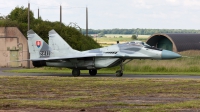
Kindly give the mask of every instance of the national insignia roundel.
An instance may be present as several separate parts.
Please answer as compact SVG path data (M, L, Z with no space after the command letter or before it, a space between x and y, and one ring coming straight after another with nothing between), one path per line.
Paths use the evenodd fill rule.
M41 41L36 41L36 45L39 49L41 45Z

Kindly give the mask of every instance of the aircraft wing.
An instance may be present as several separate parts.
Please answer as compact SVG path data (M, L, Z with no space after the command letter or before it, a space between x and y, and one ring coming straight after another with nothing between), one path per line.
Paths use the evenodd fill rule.
M31 59L29 60L34 61L48 60L50 61L51 60L57 60L70 59L84 58L89 57L96 57L96 54L87 54L83 55L71 55L59 57L55 57L45 58Z
M128 59L132 58L133 59L139 59L146 58L150 57L146 55L143 55L139 54L141 55L136 55L131 57L127 55L118 55L106 54L98 53L100 54L96 53L87 53L89 54L76 55L72 54L74 55L70 55L58 57L41 58L34 59L30 59L31 61L35 61L50 60L48 61L54 60L58 60L73 59L83 58L92 57L100 57L115 58L121 58Z

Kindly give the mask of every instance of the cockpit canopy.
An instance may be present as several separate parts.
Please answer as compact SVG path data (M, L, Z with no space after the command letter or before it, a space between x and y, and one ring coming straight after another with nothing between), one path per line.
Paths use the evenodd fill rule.
M136 45L148 47L152 47L144 42L140 41L133 41L131 42L127 42L127 44Z
M151 49L163 51L162 50L161 48L157 48L153 46L151 46L144 42L140 41L134 41L130 42L127 42L128 45L139 46L143 46L143 47Z

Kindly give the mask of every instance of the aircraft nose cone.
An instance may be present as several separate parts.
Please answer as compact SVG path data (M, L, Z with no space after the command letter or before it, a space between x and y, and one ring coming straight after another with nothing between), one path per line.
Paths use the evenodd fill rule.
M171 51L165 50L163 50L161 54L162 59L171 59L180 58L182 56L177 53Z

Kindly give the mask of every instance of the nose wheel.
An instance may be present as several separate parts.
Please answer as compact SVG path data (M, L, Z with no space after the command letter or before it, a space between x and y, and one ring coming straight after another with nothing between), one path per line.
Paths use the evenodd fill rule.
M121 70L117 70L116 72L116 76L119 77L123 76L123 71Z

